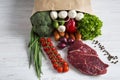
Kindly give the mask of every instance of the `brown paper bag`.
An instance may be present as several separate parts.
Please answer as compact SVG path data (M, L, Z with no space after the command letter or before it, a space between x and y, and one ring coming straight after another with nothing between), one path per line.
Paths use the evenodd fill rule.
M34 2L34 6L32 14L33 14L38 11L42 11L57 10L74 10L83 12L92 14L92 10L90 1L92 0L35 0Z

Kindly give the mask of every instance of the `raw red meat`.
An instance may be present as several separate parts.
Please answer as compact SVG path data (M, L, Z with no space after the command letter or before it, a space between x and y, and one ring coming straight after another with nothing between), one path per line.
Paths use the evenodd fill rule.
M76 41L72 44L74 45L71 45L68 49L68 56L67 56L69 63L70 63L76 68L80 71L85 74L92 75L99 75L104 74L108 71L107 70L106 68L108 67L108 65L104 63L99 59L96 51L91 48L87 45L83 43L81 42L83 41Z

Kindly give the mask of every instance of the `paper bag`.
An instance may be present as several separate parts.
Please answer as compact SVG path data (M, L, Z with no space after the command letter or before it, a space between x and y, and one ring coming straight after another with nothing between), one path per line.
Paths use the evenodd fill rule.
M74 10L83 12L92 14L91 2L90 1L92 0L35 0L34 2L34 6L32 14L33 14L38 11L42 11L57 10Z

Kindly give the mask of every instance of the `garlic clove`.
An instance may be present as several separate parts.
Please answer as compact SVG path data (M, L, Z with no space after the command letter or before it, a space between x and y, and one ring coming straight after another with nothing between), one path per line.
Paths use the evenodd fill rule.
M74 10L70 10L68 13L68 17L71 18L75 18L77 14L78 13Z
M60 11L58 14L59 18L65 19L66 18L68 14L67 11Z
M58 16L57 11L53 11L49 13L51 14L50 15L53 20L57 19Z
M77 21L82 20L80 19L84 18L84 14L82 13L77 13L77 16L75 18Z
M61 32L65 32L66 28L64 25L62 25L58 27L58 31Z

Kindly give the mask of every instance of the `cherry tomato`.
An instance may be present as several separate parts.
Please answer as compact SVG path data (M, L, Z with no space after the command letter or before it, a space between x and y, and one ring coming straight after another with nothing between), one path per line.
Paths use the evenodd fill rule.
M58 64L54 63L53 65L54 69L57 69L58 68Z
M54 47L51 48L53 52L55 50L57 49Z
M65 61L60 57L59 61L61 62Z
M43 48L46 53L48 53L49 50L50 52L49 48Z
M44 42L45 40L45 38L40 38L40 42Z
M58 67L57 70L60 74L61 73L63 72L63 67Z
M47 38L47 42L51 42L51 38Z
M61 55L59 54L55 55L58 57L56 58L61 58Z
M48 46L53 47L53 44L50 42L48 45Z
M64 61L63 66L68 66L68 64L69 63L65 62Z
M56 50L55 49L54 54L58 54L58 51Z
M53 60L50 61L53 63L53 64L57 62L55 59Z
M42 46L44 47L47 46L46 42L42 42Z
M63 72L65 72L69 71L69 66L64 66L63 68Z

